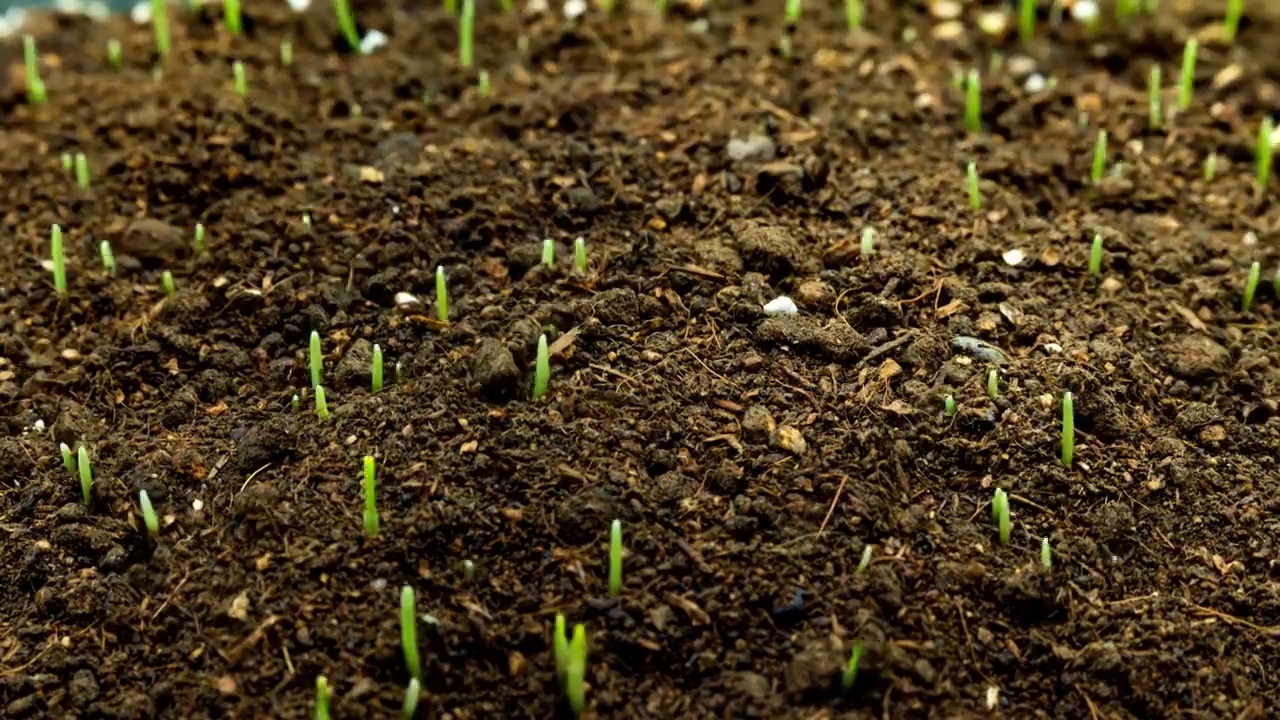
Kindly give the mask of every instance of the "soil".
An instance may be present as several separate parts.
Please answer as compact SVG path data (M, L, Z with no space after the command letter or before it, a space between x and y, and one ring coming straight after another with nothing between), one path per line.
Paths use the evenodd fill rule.
M300 14L252 3L244 37L226 35L216 5L174 17L175 51L155 77L150 26L53 14L32 18L50 102L27 106L19 42L4 42L0 280L0 405L0 716L7 718L310 718L317 675L334 687L334 718L397 717L407 680L397 628L400 586L417 589L426 718L549 718L563 713L548 641L555 612L588 627L588 716L606 718L1254 718L1280 713L1280 305L1269 281L1280 260L1277 181L1259 193L1251 160L1258 124L1278 104L1280 7L1254 1L1235 44L1219 41L1220 3L1182 0L1122 27L1106 16L1097 35L1042 14L1035 43L981 33L978 5L964 5L957 25L920 6L872 2L863 31L850 36L835 5L806 4L788 58L779 53L782 1L589 13L581 20L480 9L476 63L491 75L488 97L456 60L456 22L434 4L360 5L359 23L389 33L390 45L363 57L345 53L327 2ZM1202 38L1194 104L1150 129L1145 82L1151 62L1163 65L1170 105L1185 38ZM994 62L983 83L983 132L966 134L954 74ZM378 459L381 534L363 536L359 476L364 454ZM329 420L312 413L305 347L313 328L323 339ZM606 593L608 524L622 520L627 554L621 598ZM70 292L60 301L45 262L52 223L66 231ZM88 508L58 444L88 448L96 481ZM1059 463L1060 394L1075 393L1076 453L1070 469ZM529 400L538 335L548 333L553 357L548 397ZM1002 546L988 508L996 486L1011 493L1013 534ZM1108 179L1095 186L1088 178L1097 130L1109 131ZM60 166L62 153L86 153L93 185L81 191ZM853 691L841 692L837 678L855 642L865 649ZM436 321L434 269L447 270L451 323ZM137 505L144 488L161 514L159 537L147 538ZM386 353L388 387L369 392L371 344ZM970 160L981 175L982 210L970 211L963 179ZM1251 262L1266 270L1253 307L1240 309ZM1104 236L1103 276L1087 272L1093 234ZM125 67L113 72L103 58L109 38L123 42ZM762 304L788 294L799 314L766 316ZM233 94L231 60L246 64L248 99ZM96 249L110 241L120 270L107 277ZM591 252L586 274L571 267L577 236ZM556 241L556 266L538 264L544 237ZM863 227L876 229L875 254L858 252ZM195 223L207 227L207 252L193 252ZM1030 68L1056 82L1030 93ZM278 44L288 37L295 62L282 68ZM1040 566L1042 537L1053 547L1051 569ZM1212 182L1201 171L1210 151L1219 158ZM995 368L1000 394L987 397L986 374Z

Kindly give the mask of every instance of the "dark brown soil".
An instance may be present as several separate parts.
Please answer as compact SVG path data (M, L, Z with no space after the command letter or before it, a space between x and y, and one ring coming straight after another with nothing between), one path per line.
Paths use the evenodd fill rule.
M1252 149L1260 119L1278 107L1280 9L1256 1L1234 47L1213 40L1221 2L1166 0L1162 15L1088 37L1078 25L1041 26L1035 47L980 35L977 6L964 7L964 35L946 41L927 8L873 3L863 35L848 36L835 6L806 5L790 61L778 55L782 2L675 7L665 22L638 10L580 22L481 12L476 55L493 79L489 98L457 64L455 23L436 6L359 7L360 24L389 32L391 45L363 58L341 53L328 2L300 16L251 3L248 36L226 37L214 7L175 18L175 53L153 79L150 26L52 16L34 19L50 103L27 106L17 41L3 44L0 222L0 404L7 423L0 454L0 718L309 718L318 674L334 685L334 718L397 717L405 683L397 618L400 585L418 589L426 681L422 718L549 718L561 711L548 640L556 611L589 628L589 715L604 718L1265 718L1280 712L1280 306L1268 280L1280 261L1280 204L1254 187ZM1185 37L1203 37L1195 103L1157 131L1147 128L1146 75L1155 60L1173 86ZM986 76L982 136L964 133L954 71L988 63L999 50L1005 69ZM358 478L362 455L378 457L382 535L364 539ZM330 421L312 414L305 349L312 328L323 335ZM626 585L620 601L607 598L605 538L614 517L626 530ZM51 223L67 231L70 296L60 303L44 261ZM88 446L97 480L90 508L58 456L58 443ZM1079 447L1071 470L1058 464L1059 401L1074 392ZM528 400L536 339L544 329L555 347L549 397ZM372 342L403 367L401 382L371 395L367 358ZM1098 128L1124 172L1094 188L1087 178ZM1013 540L1001 546L987 508L997 485L1012 495ZM855 640L867 649L853 693L835 692L835 680ZM454 323L435 323L433 273L447 268ZM93 188L78 191L59 157L80 150L91 160ZM145 487L163 518L155 543L142 532L136 493ZM1259 260L1267 278L1250 313L1239 310L1247 268ZM967 161L977 162L986 206L971 212L962 184ZM1033 96L1024 90L1024 56L1058 84ZM798 317L766 317L760 305L785 292L801 306ZM1093 233L1105 236L1104 278L1086 272ZM592 252L589 274L571 271L572 241L582 235ZM125 69L112 73L103 59L108 38L124 42ZM248 67L248 101L231 92L231 60ZM106 278L95 248L110 240L121 272ZM557 267L537 265L542 238L557 240ZM863 227L877 229L877 254L858 256ZM208 253L193 257L194 223L208 227ZM279 39L293 37L294 66L279 66ZM987 368L999 368L1000 397L986 397ZM1056 551L1050 571L1038 564L1042 536ZM1201 164L1214 150L1218 176L1206 183ZM176 276L177 296L161 293L163 270ZM869 543L870 570L854 573Z

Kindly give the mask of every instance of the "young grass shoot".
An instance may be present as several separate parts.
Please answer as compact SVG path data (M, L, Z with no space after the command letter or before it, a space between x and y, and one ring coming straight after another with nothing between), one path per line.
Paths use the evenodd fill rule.
M439 322L446 324L450 323L449 316L449 307L447 286L445 272L443 266L437 266L435 274L435 282L437 315Z
M403 702L401 709L401 716L402 720L412 720L415 716L421 693L421 688L420 681L415 678L411 678L407 685Z
M153 31L157 52L162 62L170 54L172 46L170 27L168 17L166 0L152 0L151 5Z
M313 387L319 387L321 383L322 367L323 358L321 348L321 341L318 331L314 330L310 333L309 344L309 362L311 383Z
M1255 260L1250 268L1243 294L1241 309L1242 312L1249 312L1253 304L1257 287L1261 276L1261 263Z
M118 40L112 39L107 43L107 60L109 68L114 71L119 71L122 66L122 45Z
M587 274L588 270L588 259L585 238L580 236L575 240L574 249L574 260L576 270L581 274Z
M176 285L171 271L165 270L162 275L162 286L164 294L168 297L173 297L176 293Z
M91 183L91 178L87 158L84 153L77 153L74 158L74 171L77 187L81 190L89 190Z
M582 624L575 624L572 637L569 643L568 655L565 676L565 692L569 708L575 717L580 717L585 710L585 675L587 652L585 628Z
M115 277L117 272L117 267L113 252L111 247L109 241L104 240L99 243L99 249L101 260L104 270L108 276Z
M862 0L845 0L844 4L846 24L850 33L856 32L861 26L864 13L864 6Z
M139 491L139 503L145 527L149 536L154 539L159 535L159 527L158 518L152 504L147 492L144 489Z
M316 695L314 713L314 720L330 720L330 691L326 677L322 675L317 677L316 682Z
M1074 443L1075 439L1073 394L1069 391L1063 392L1062 403L1061 455L1061 461L1064 467L1071 468L1074 455Z
M247 98L247 83L244 66L241 61L235 61L232 66L233 74L233 86L235 94L242 98Z
M1244 0L1227 0L1226 12L1222 29L1222 37L1225 42L1229 44L1234 42L1239 30L1240 22L1243 14L1244 4Z
M463 0L461 13L459 19L459 66L465 70L472 69L474 62L474 47L473 42L474 34L475 0Z
M1163 123L1162 92L1162 71L1160 65L1153 65L1150 70L1148 84L1148 99L1149 127L1154 130L1160 129Z
M1217 162L1217 153L1212 151L1205 157L1203 173L1205 182L1212 182L1216 176Z
M554 620L553 633L553 654L557 675L563 683L567 673L569 652L569 641L566 626L566 617L558 612Z
M23 37L25 74L28 102L32 105L41 105L47 102L47 89L39 74L39 58L34 39L30 34Z
M986 388L988 396L992 400L996 400L999 396L999 392L998 373L996 368L990 368L987 373L986 380Z
M240 0L224 0L223 8L224 14L224 25L227 32L232 36L238 36L242 34L242 23L241 4Z
M944 415L947 417L954 417L957 411L957 404L953 394L947 394L944 399Z
M1177 106L1179 110L1185 110L1190 107L1193 98L1198 42L1195 38L1191 38L1186 41L1183 54L1180 79L1177 98Z
M981 77L978 69L970 69L967 74L965 112L965 128L969 133L976 134L981 131Z
M205 226L201 223L196 223L194 230L194 248L196 257L202 256L206 250L205 235Z
M281 40L279 48L279 58L282 67L290 67L293 62L293 46L290 39L286 38Z
M368 455L363 458L363 472L362 489L364 500L363 525L366 537L371 539L377 536L379 530L380 520L376 504L376 478L375 459Z
M76 472L76 460L69 446L65 443L60 443L59 447L62 461L65 468L73 473Z
M89 457L87 449L81 444L78 449L77 465L83 501L86 506L90 505L92 497L93 476Z
M855 642L852 649L851 654L845 666L841 676L841 688L846 693L851 691L856 681L863 648L861 642Z
M863 229L860 241L860 256L864 257L868 257L874 254L874 248L875 232L873 228L868 227Z
M60 298L65 298L68 293L66 273L66 262L62 231L59 225L54 224L51 231L50 251L56 292Z
M384 378L383 355L380 345L375 343L373 346L371 368L371 392L375 394L381 392Z
M611 597L617 597L621 595L622 581L622 528L620 520L616 519L611 522L609 541L608 592Z
M360 38L348 0L333 0L332 4L341 33L351 51L360 52Z
M541 264L548 268L554 267L555 255L555 246L554 241L550 238L546 238L543 242Z
M866 544L863 549L859 563L855 570L855 574L858 575L864 574L869 568L872 558L873 546L870 544Z
M1049 570L1052 566L1052 551L1048 537L1043 537L1040 550L1040 559L1042 567Z
M1089 275L1096 278L1101 276L1103 253L1103 238L1101 232L1095 232L1092 243L1089 261Z
M315 403L315 412L318 418L322 420L327 420L330 416L327 406L327 401L325 391L322 386L318 385L314 387Z
M1035 36L1036 19L1038 3L1037 0L1020 0L1019 5L1019 38L1022 43L1029 44L1034 40Z
M400 605L400 618L401 640L403 655L406 667L411 677L421 682L421 665L416 630L416 603L414 590L408 585L402 587Z
M995 488L992 504L992 514L998 528L1000 542L1005 545L1009 545L1011 533L1010 511L1007 493L1003 488Z
M1102 182L1104 175L1107 156L1107 130L1099 130L1097 135L1093 157L1091 173L1091 180L1093 185L1098 185Z
M546 335L542 334L539 339L535 364L535 369L532 393L532 400L537 401L546 395L550 375L549 352Z
M967 164L966 175L966 184L968 195L970 208L975 212L980 210L982 205L982 197L979 189L977 172L975 163L971 161Z
M1275 133L1274 122L1268 113L1263 119L1260 125L1257 140L1255 154L1257 188L1260 193L1266 190L1269 181L1274 155L1274 141Z

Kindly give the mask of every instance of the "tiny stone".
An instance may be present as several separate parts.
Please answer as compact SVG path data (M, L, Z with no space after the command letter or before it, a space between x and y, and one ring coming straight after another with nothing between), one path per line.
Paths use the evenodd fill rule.
M797 428L790 426L780 426L771 440L773 445L798 456L803 455L807 449L807 445L802 434Z

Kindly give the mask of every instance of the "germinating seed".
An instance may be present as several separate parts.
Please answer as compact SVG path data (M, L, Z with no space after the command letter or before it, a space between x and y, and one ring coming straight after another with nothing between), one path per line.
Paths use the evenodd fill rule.
M860 255L865 257L874 254L874 246L875 234L874 229L868 227L863 229L861 236L860 247Z
M1206 156L1204 163L1204 178L1206 182L1212 182L1216 176L1217 162L1217 156L1216 152L1212 151Z
M162 273L162 287L166 296L172 296L176 294L176 288L174 279L171 272L167 270Z
M966 181L969 199L969 205L972 210L977 211L981 209L982 199L979 189L977 172L975 163L971 161L968 164L966 172Z
M463 0L461 13L459 19L459 65L464 69L470 69L474 63L474 57L473 40L474 32L475 0Z
M333 0L332 4L340 30L351 51L356 52L360 50L360 39L348 0Z
M327 408L327 403L325 391L322 386L317 385L314 389L315 399L315 411L318 418L324 420L329 418L329 412Z
M54 278L55 290L60 297L65 297L67 293L67 286L65 256L62 231L59 225L52 225L50 247Z
M1103 178L1105 168L1107 145L1107 134L1106 130L1099 130L1097 136L1093 158L1091 175L1091 179L1094 185L1100 184Z
M1073 396L1070 391L1063 392L1062 405L1061 456L1061 461L1064 467L1070 468L1074 457L1074 441L1075 437L1074 424Z
M314 716L315 720L330 720L330 711L329 707L330 699L330 692L326 678L323 676L318 676L316 680L316 694Z
M1251 264L1244 291L1241 308L1242 312L1249 312L1253 304L1257 286L1261 276L1261 266L1260 262L1256 261Z
M244 66L241 61L235 61L232 66L233 74L233 84L234 92L242 98L247 97L247 83Z
M1099 277L1101 274L1101 270L1103 247L1103 239L1101 233L1095 232L1091 248L1089 263L1089 274L1094 277Z
M61 164L64 174L69 176L73 174L73 157L71 153L63 153L61 156Z
M622 529L620 520L616 519L611 522L609 542L608 590L610 596L615 597L621 595L622 577Z
M1227 4L1225 18L1223 25L1223 38L1226 42L1231 43L1235 40L1243 13L1244 0L1227 0Z
M285 67L291 66L293 62L293 48L291 40L286 38L281 40L279 50L279 54L281 65Z
M951 417L955 415L957 411L957 405L953 394L948 394L944 399L944 413L947 417Z
M987 395L994 401L999 395L998 376L996 368L989 368L987 375Z
M863 549L860 561L855 571L855 574L863 574L868 570L872 557L872 545L866 544Z
M1037 0L1020 0L1019 27L1019 39L1025 44L1032 42L1035 36L1035 31L1036 17L1038 6Z
M1162 73L1160 65L1153 65L1150 70L1149 77L1148 107L1149 113L1149 126L1153 129L1159 129L1163 124L1161 95Z
M172 45L167 10L167 0L151 0L153 30L157 52L162 60L170 54Z
M435 274L436 303L438 320L442 323L449 323L449 310L447 286L444 268L441 266L437 266Z
M1009 544L1011 533L1010 510L1006 491L998 487L995 491L992 503L993 514L997 523L1000 540L1001 544Z
M969 69L967 76L965 112L965 127L968 132L977 134L981 129L981 78L977 69Z
M206 249L205 238L205 228L202 223L196 223L194 231L194 248L196 256L199 257L203 255Z
M412 720L415 715L421 692L420 681L415 678L411 678L407 685L401 711L401 716L402 720Z
M549 268L554 266L555 254L555 248L554 241L550 238L545 238L543 244L541 262L544 266Z
M575 624L569 647L565 682L568 705L575 717L580 717L585 709L585 671L587 654L585 628L582 624Z
M109 242L105 240L100 242L99 246L100 256L105 272L110 276L115 276L117 269L115 258Z
M91 181L87 158L83 153L77 153L74 158L74 163L76 182L79 189L86 190L90 188Z
M379 516L376 504L376 476L375 461L372 456L365 456L363 460L363 471L362 490L364 498L363 526L366 536L370 538L376 537L379 530Z
M1255 153L1257 187L1260 192L1265 190L1268 184L1274 155L1275 133L1274 123L1270 115L1266 115L1260 125Z
M1180 80L1177 99L1178 109L1184 110L1190 107L1193 95L1197 53L1198 49L1198 42L1195 38L1191 38L1186 41L1183 55Z
M416 632L416 603L414 590L408 585L402 587L400 605L400 618L401 640L403 655L406 667L411 677L417 679L421 682L421 667Z
M89 456L86 448L81 444L78 449L77 465L79 476L83 501L86 506L91 505L91 498L93 479Z
M383 386L383 355L379 344L373 344L371 371L371 392L376 394L382 390Z
M553 653L557 674L562 680L566 674L568 664L569 648L569 642L567 634L566 619L563 614L557 613L554 621L552 642L553 646Z
M149 535L153 538L157 536L159 531L158 519L148 495L145 489L139 491L139 503L143 518L145 527Z
M1052 567L1052 552L1048 537L1043 537L1042 539L1040 557L1042 566L1047 569Z
M224 16L224 25L228 33L233 36L239 36L242 32L241 5L239 0L224 0L223 6Z
M550 371L549 364L549 352L545 333L539 339L537 350L532 398L535 401L540 400L546 393L549 382Z
M575 241L574 249L575 267L579 273L586 274L588 271L588 260L585 242L585 238L580 236Z
M71 472L76 472L76 460L69 446L64 443L60 443L59 449L64 467Z
M321 383L322 362L321 343L318 331L312 330L309 340L309 361L311 381L313 387L318 387Z
M853 32L859 29L861 25L864 12L864 8L862 0L845 0L845 17L847 26L849 31Z
M23 37L25 74L28 102L32 105L43 105L47 100L47 90L39 74L39 59L34 39L30 34Z
M859 642L855 642L849 659L842 673L841 680L841 687L845 692L849 692L853 687L856 681L862 650L862 644Z

